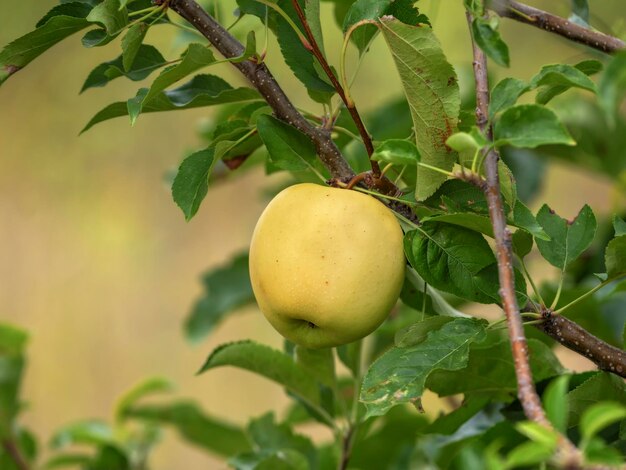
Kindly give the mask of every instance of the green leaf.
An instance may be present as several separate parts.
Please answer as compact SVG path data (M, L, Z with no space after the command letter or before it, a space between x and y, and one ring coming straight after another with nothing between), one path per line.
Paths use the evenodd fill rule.
M608 372L597 372L576 388L568 393L567 397L569 404L570 413L568 422L570 429L578 425L585 411L591 406L600 401L614 401L626 406L626 385L622 379Z
M250 282L248 266L248 258L247 251L236 255L226 264L207 272L203 276L204 295L197 301L184 326L186 337L193 342L199 341L205 337L231 312L255 300Z
M134 25L127 32L122 41L122 51L123 49L122 58L123 68L125 72L129 72L136 58L148 29L148 25L142 22Z
M286 354L266 346L248 340L223 345L214 350L198 373L202 373L214 368L222 366L232 366L247 370L263 376L275 382L284 386L290 391L303 399L309 404L320 405L320 398L318 386L314 378L297 366L293 359Z
M426 340L414 346L406 348L393 347L376 360L370 367L363 380L360 398L367 408L367 417L384 415L391 407L404 403L413 403L421 397L427 377L436 369L457 370L466 366L469 352L469 345L474 342L481 342L485 337L485 328L486 322L482 320L458 318L446 324L440 329L430 333Z
M521 80L511 77L507 77L496 84L491 93L491 100L489 106L489 116L492 121L496 115L496 114L514 105L519 97L530 89L528 84Z
M98 452L89 465L89 470L109 470L113 469L120 470L132 470L130 466L130 461L124 450L116 445L109 444L103 446L98 449Z
M539 223L528 207L524 205L521 201L517 200L515 203L513 214L513 221L514 225L527 231L535 237L539 239L548 241L550 238Z
M590 406L583 414L580 421L580 428L582 432L583 441L587 442L599 432L606 427L616 422L626 419L626 406L616 402L601 402Z
M469 150L476 151L488 145L488 142L477 127L474 126L469 133L465 132L458 132L450 136L446 141L446 145L458 152Z
M480 277L485 275L485 268L495 263L495 256L483 236L474 231L441 223L429 223L423 223L419 230L410 231L406 234L404 243L406 256L413 267L426 282L436 288L470 300L485 303L494 303L498 301L498 285L492 285L488 282L481 282Z
M470 316L457 310L435 289L431 286L425 283L423 279L418 275L414 269L407 267L405 278L405 283L401 294L403 302L407 303L407 297L402 295L408 290L415 292L426 292L431 299L434 311L439 315L468 318Z
M546 104L553 98L558 95L561 94L571 88L571 86L566 84L558 84L559 80L557 79L555 84L545 85L538 91L535 101L539 104ZM603 64L596 60L584 60L572 66L577 70L588 76L595 74L602 70ZM597 88L594 83L594 92L597 92Z
M359 22L368 20L376 22L382 17L386 15L390 15L405 23L415 25L422 23L429 24L427 17L419 14L418 10L414 6L415 1L407 0L356 0L350 7L344 18L343 27L344 34L354 25ZM362 55L367 49L372 40L378 32L377 26L370 24L365 24L358 27L351 35L351 40L355 44L359 51L359 55Z
M608 243L605 253L605 261L608 278L612 279L626 274L626 235L622 235L615 238Z
M305 17L313 35L320 49L325 56L324 44L320 16L320 0L305 0L304 7Z
M569 409L568 403L566 396L570 379L570 376L566 375L558 377L551 381L543 394L543 404L548 418L556 430L564 434L566 433L568 421Z
M215 147L210 147L196 152L187 157L181 164L172 185L172 195L174 200L184 213L186 221L189 221L197 212L201 203L208 191L208 185L209 175L217 159Z
M416 145L423 163L446 170L451 170L456 160L456 153L446 146L446 141L456 130L460 104L460 95L456 74L446 58L438 41L429 27L421 27L409 26L387 16L381 19L381 30L396 64L410 108L415 131ZM417 177L416 200L423 200L432 194L445 181L446 176L435 171L417 167Z
M258 470L308 470L311 468L305 457L297 451L290 449L275 451L261 449L255 452L252 452L239 454L228 460L228 465L237 470L247 470L251 469Z
M417 345L425 341L429 333L437 330L447 323L453 320L453 317L447 316L440 315L432 317L428 317L421 321L413 324L406 328L397 331L394 340L395 346L399 348L405 348Z
M121 420L128 409L141 399L148 395L156 393L171 392L174 388L173 383L168 379L161 377L153 377L143 380L137 384L128 391L119 399L115 409L115 415L117 420Z
M513 468L522 467L539 468L540 464L550 460L550 457L554 454L556 443L549 445L542 444L535 442L526 442L519 445L509 452L507 455L504 468Z
M486 55L499 65L505 67L509 67L509 52L508 47L502 39L498 30L498 21L494 16L488 20L478 17L472 21L472 35L478 46L484 51Z
M88 5L78 2L74 2L63 5L59 5L51 10L37 25L36 29L8 44L0 53L0 85L10 76L23 68L48 49L69 36L87 27L90 23L86 18L90 10Z
M616 237L622 235L626 235L626 223L623 219L616 215L614 215L613 218L613 225Z
M23 354L28 341L28 335L26 331L8 324L0 322L0 355L18 356Z
M583 22L582 26L589 27L589 9L588 0L572 0L572 16L575 16ZM571 16L569 20L572 20Z
M115 59L101 64L92 70L82 86L81 93L90 88L97 87L102 87L118 77L125 76L131 80L136 81L145 79L150 73L166 64L165 60L158 50L152 46L146 45L140 45L134 57L134 61L128 71L123 64L123 54Z
M513 249L516 254L521 258L523 258L531 252L533 244L533 237L530 233L523 229L518 229L513 233L512 238Z
M455 372L437 371L430 376L427 383L429 389L441 396L448 396L460 393L471 394L483 394L490 395L505 402L511 402L516 398L517 384L514 363L509 342L505 340L486 347L474 347L470 352L467 367ZM542 342L534 339L528 339L530 364L534 380L536 382L560 375L565 371L549 347Z
M626 92L626 51L619 51L612 59L607 66L599 81L598 90L599 98L610 120L616 115ZM0 57L0 63L2 63L1 56Z
M420 160L420 155L414 143L406 140L398 139L389 139L379 143L376 143L374 152L371 158L372 160L385 162L400 165L416 165Z
M92 459L91 455L75 453L68 453L66 454L57 454L46 461L45 468L50 469L81 466L87 468Z
M245 87L233 88L221 78L210 75L197 75L191 80L178 88L160 93L150 102L145 104L142 108L142 113L146 113L188 109L227 103L253 101L259 100L260 96L255 90ZM116 102L105 107L92 118L81 132L85 132L98 123L118 117L128 115L127 102ZM148 89L143 89L145 94Z
M109 43L115 39L118 35L108 35L105 29L99 28L88 31L81 40L83 47L87 48L100 47L105 45Z
M218 455L226 457L235 453L249 450L250 446L243 431L239 427L206 414L194 402L180 401L166 404L136 405L124 410L123 417L127 419L132 419L172 426L179 432L184 440Z
M237 456L235 462L242 462L242 460L258 460L260 462L266 460L269 456L285 458L280 454L289 454L285 451L294 451L304 458L303 470L317 468L317 456L315 447L308 437L294 433L287 424L276 424L274 414L270 412L258 418L251 421L248 427L248 433L258 450L255 454L249 454L245 456ZM297 462L295 468L300 468L300 464L301 458L296 457L295 459L286 459L287 461L291 460ZM275 468L266 463L263 468L271 469ZM240 464L235 468L251 468ZM293 469L293 465L284 468Z
M82 444L97 446L105 445L114 442L114 438L113 431L109 425L105 422L100 420L84 420L63 427L55 432L51 439L50 443L51 449L60 449L71 445Z
M596 220L592 210L588 205L584 206L572 221L568 221L560 217L545 204L537 214L537 220L549 236L551 240L536 239L537 245L543 257L552 265L563 270L573 261L579 257L590 245L594 238L597 226Z
M446 213L438 215L423 217L422 222L443 222L449 224L461 226L473 231L482 233L490 237L493 237L493 229L490 220L488 216L465 212L458 213Z
M202 44L192 43L185 52L181 56L181 62L162 71L152 84L146 93L139 92L135 98L128 100L128 109L131 120L131 125L135 123L145 104L157 97L161 92L174 83L194 72L202 68L215 62L215 58L211 50Z
M310 96L316 101L326 103L336 91L328 81L324 74L320 73L316 60L309 50L305 48L297 34L286 20L274 10L253 0L236 0L241 13L255 15L264 22L267 14L269 27L277 39L286 63L295 75L305 86ZM278 0L273 2L287 14L296 25L300 25L301 23L290 0ZM307 4L300 0L301 7Z
M98 23L104 26L108 35L112 36L120 32L128 23L128 11L124 8L120 8L119 0L104 0L103 2L95 6L90 12L87 17L87 20L91 22Z
M468 395L463 401L460 407L444 415L440 415L437 419L432 422L427 429L429 434L437 434L450 435L456 432L459 428L484 409L488 407L490 401L489 397L476 394L474 395Z
M23 370L25 366L25 362L24 351L27 343L28 337L26 332L22 330L7 324L0 323L0 439L3 439L14 432L14 420L20 409L20 399L19 395Z
M531 80L529 85L533 88L537 88L544 85L549 92L538 93L536 100L537 104L544 104L558 94L562 93L571 88L578 88L597 93L597 88L594 82L588 76L585 72L574 66L563 64L544 65L539 72Z
M284 123L273 117L268 115L260 115L257 120L257 126L259 134L267 149L269 154L269 158L272 163L282 169L290 171L300 171L312 168L316 158L316 151L314 146L310 139L294 127Z
M513 106L504 111L495 124L495 146L511 145L515 147L532 148L542 145L552 144L575 145L576 143L553 111L541 105L531 104Z
M295 352L296 362L301 368L308 372L319 382L330 388L334 387L336 383L333 350L330 348L313 350L300 346L296 346Z

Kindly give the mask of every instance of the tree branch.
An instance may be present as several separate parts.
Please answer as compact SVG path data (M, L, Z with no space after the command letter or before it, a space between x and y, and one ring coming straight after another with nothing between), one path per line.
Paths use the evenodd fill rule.
M371 137L367 131L354 102L348 99L342 86L326 60L314 36L298 0L292 0L292 3L303 26L308 40L311 46L311 51L318 61L347 108L360 134L369 158L373 154L374 150ZM370 163L373 173L377 176L381 174L378 162L370 159Z
M2 446L7 454L9 455L19 470L29 470L30 467L25 459L22 455L14 439L7 439L2 442Z
M560 314L555 314L551 311L547 309L542 314L545 321L535 326L564 346L588 358L597 365L599 369L611 372L626 379L626 352L610 345L590 333L576 323Z
M355 176L354 172L343 156L331 137L330 130L312 125L293 105L265 64L261 64L248 60L232 64L239 70L260 93L271 108L278 119L297 128L311 139L321 160L329 171L332 177L345 183L351 180ZM226 58L239 57L244 51L245 47L203 9L195 0L169 0L168 6L189 22L210 41L217 50ZM399 189L387 177L370 174L364 180L370 188L374 188L387 195L399 195ZM395 201L383 201L388 207L414 222L418 222L418 218L409 206ZM166 0L157 0L161 2Z
M295 127L309 137L315 145L320 158L333 177L341 179L349 179L353 177L354 173L331 138L330 133L327 129L315 127L300 114L290 101L265 64L260 64L248 60L233 64L250 82L260 93L274 112L277 118ZM236 39L212 17L194 0L169 0L169 7L189 22L210 41L219 52L226 58L232 58L240 56L244 51L244 46Z
M513 0L496 0L489 6L501 16L509 18L550 32L564 37L572 41L580 43L607 53L613 53L626 48L626 43L618 38L605 34L601 32L592 30L571 22L566 19L518 2Z
M486 197L495 240L501 298L506 318L518 388L518 397L527 418L549 429L553 428L544 411L534 386L529 362L527 341L525 335L520 311L515 294L515 277L514 273L511 234L508 229L501 194L498 170L499 155L493 147L487 151L484 165L486 176L486 180L482 188ZM486 56L472 37L473 57L473 64L476 87L476 113L477 123L482 132L491 140L493 133L488 121L489 88ZM580 468L582 459L580 452L565 436L559 435L557 455L560 464L565 468ZM469 10L466 14L470 33L473 18Z
M495 238L500 287L500 293L507 322L512 349L518 385L518 395L528 419L545 425L549 424L535 390L528 359L528 350L520 313L515 294L513 259L511 248L511 236L507 226L500 190L498 171L499 154L493 149L488 149L484 165L486 174L486 181L483 187L487 201ZM488 138L492 139L492 131L488 123L489 85L488 86L486 55L472 40L474 60L473 64L476 84L476 116L478 126ZM472 16L468 11L467 18L471 28Z

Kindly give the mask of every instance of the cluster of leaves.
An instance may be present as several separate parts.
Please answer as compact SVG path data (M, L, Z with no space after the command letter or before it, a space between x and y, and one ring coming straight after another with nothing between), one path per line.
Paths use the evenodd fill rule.
M221 346L208 357L200 373L225 365L250 371L283 387L294 403L281 420L271 412L252 419L245 429L211 416L191 402L164 399L146 404L145 396L170 390L170 383L158 378L141 383L121 399L111 423L90 420L66 426L50 442L58 454L48 462L50 468L76 465L86 469L143 469L164 425L175 428L185 441L227 459L237 469L335 469L349 457L354 468L517 468L548 462L555 452L558 434L525 421L516 397L516 379L510 346L499 325L462 314L463 303L499 304L497 262L490 244L493 233L483 192L464 177L469 173L482 178L482 157L494 147L506 156L499 169L507 222L513 233L518 301L529 308L526 318L537 322L543 307L570 314L591 332L615 346L623 347L626 291L620 280L626 273L626 223L619 217L599 223L587 205L569 222L544 205L534 214L526 204L540 183L544 156L555 155L604 173L625 186L623 149L625 121L617 107L625 86L626 55L620 53L609 61L586 60L574 65L547 64L528 82L509 76L493 86L488 117L493 139L476 127L470 100L465 100L456 75L426 18L411 0L332 0L336 22L362 57L378 35L385 41L402 83L404 98L382 105L365 119L376 143L372 159L381 162L421 221L419 226L404 219L407 277L395 312L366 342L323 351L308 350L286 343L282 351L246 340ZM201 36L189 34L189 25L170 19L166 3L155 7L147 0L63 1L42 18L35 29L0 51L0 83L62 39L89 27L82 41L86 47L102 47L121 35L121 55L96 67L88 76L81 91L106 85L116 78L152 81L127 100L107 105L88 122L83 131L115 117L128 116L132 125L141 114L222 105L218 124L202 131L207 145L184 159L172 184L172 195L188 221L197 213L213 179L224 171L260 164L269 172L288 172L294 180L327 179L330 175L317 159L314 145L299 130L277 119L255 89L233 86L219 76L196 72L221 62L264 61L265 51L257 52L256 31L235 32L247 44L241 56L219 61ZM610 465L622 462L626 451L626 388L623 381L605 371L568 375L552 351L553 340L529 328L531 368L551 423L580 447L588 461ZM275 34L285 61L314 101L322 104L325 114L305 113L314 125L332 122L334 141L356 171L369 165L348 112L337 104L336 92L308 49L293 1L237 0L239 14L258 18L258 26ZM25 333L3 325L0 329L0 467L21 469L15 454L30 462L36 458L35 439L18 425L19 387L24 360ZM196 302L184 328L190 341L202 341L232 312L254 301L244 252L202 278L206 293ZM508 48L499 34L497 16L486 17L483 2L466 0L465 6L475 17L470 28L476 41L491 59L505 67L509 62ZM187 45L178 58L168 59L144 39L155 24L182 28ZM537 286L526 267L525 258L538 255L562 272L557 282ZM418 413L426 389L459 404L452 411L430 419ZM298 2L322 53L324 48L318 0ZM331 440L317 445L295 428L308 423L328 428ZM572 14L587 22L586 2L577 2ZM534 92L533 104L517 104L521 96ZM554 98L565 104L559 112L549 105ZM593 109L595 114L563 112L570 109ZM73 445L88 446L89 451L74 453Z

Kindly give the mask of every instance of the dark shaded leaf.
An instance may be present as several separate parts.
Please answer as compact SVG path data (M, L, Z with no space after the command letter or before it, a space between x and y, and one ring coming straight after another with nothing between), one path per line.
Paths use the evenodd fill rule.
M312 168L316 158L316 151L314 146L310 139L294 127L284 123L273 117L268 115L260 115L257 120L257 128L260 136L268 151L270 160L274 165L282 169L290 171L302 171Z
M447 396L461 393L470 394L486 394L506 402L514 400L516 396L517 384L513 360L509 341L500 341L489 347L475 347L470 351L467 367L457 371L437 371L430 376L427 382L427 387L441 396ZM565 371L553 353L548 346L538 340L528 339L530 363L535 382L560 375Z
M128 110L131 120L131 124L134 124L138 116L142 111L144 106L158 96L168 87L192 73L202 68L215 62L215 58L211 50L202 44L192 43L181 56L181 61L177 64L163 70L160 74L154 81L147 92L140 91L135 98L128 99Z
M551 240L536 239L537 245L543 257L552 265L563 270L589 247L594 238L597 226L595 217L590 207L585 205L571 222L560 217L545 204L537 214L537 220L549 236Z
M205 414L194 402L181 401L165 404L143 405L137 405L124 409L123 418L173 426L185 440L204 449L221 456L229 456L235 453L250 450L250 445L243 431L236 426Z
M203 283L205 290L205 295L199 299L185 323L185 332L188 339L195 342L204 338L225 318L227 314L255 300L254 299L248 271L248 252L235 255L228 263L204 274Z
M152 46L146 45L140 45L135 54L132 65L128 70L123 67L123 54L111 61L100 64L91 72L82 87L81 93L90 88L97 87L102 87L108 84L110 81L122 76L125 76L131 80L136 81L142 80L155 70L165 65L166 61L157 49Z

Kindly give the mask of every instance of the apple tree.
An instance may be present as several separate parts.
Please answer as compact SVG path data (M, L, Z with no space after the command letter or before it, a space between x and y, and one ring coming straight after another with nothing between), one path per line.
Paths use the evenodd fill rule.
M183 327L189 341L202 341L238 307L258 300L265 314L277 294L297 304L300 328L318 328L327 317L341 326L332 339L310 342L280 326L289 338L281 351L246 339L217 347L200 366L201 375L219 367L238 367L276 383L291 399L289 410L271 410L240 427L192 402L153 397L170 389L167 379L146 379L122 397L110 423L83 421L60 429L50 444L54 452L45 467L120 470L159 468L150 458L161 428L173 427L187 443L223 458L234 469L403 469L618 468L626 463L626 353L624 349L626 314L626 224L622 205L610 219L598 218L587 204L569 221L544 204L535 212L528 207L542 182L546 160L558 159L607 177L622 195L626 190L626 44L593 28L592 6L585 0L572 0L569 19L511 0L457 0L465 9L473 79L463 82L437 38L436 31L416 0L326 0L334 15L322 24L319 0L237 0L234 16L224 12L223 2L186 0L62 0L29 31L0 50L0 83L28 74L28 64L67 37L80 33L85 48L108 47L112 59L97 66L84 81L83 91L121 79L144 83L135 94L103 107L84 125L83 133L113 118L150 119L143 114L213 106L218 119L200 148L183 159L171 186L173 200L189 222L200 209L213 180L226 170L235 176L255 165L270 173L284 172L288 185L317 184L276 219L258 250L277 250L270 240L279 233L289 233L290 281L275 275L264 258L262 287L249 279L249 253L240 253L202 278L206 293L196 301ZM27 333L4 323L0 327L0 464L1 469L29 470L39 464L36 434L20 425L20 383L26 363ZM528 25L528 34L556 35L579 46L579 59L543 65L528 81L511 75L495 80L487 68L490 61L506 69L512 59L499 31L511 20ZM383 41L401 82L400 99L377 103L374 112L362 114L349 88L358 71L345 66L348 54L366 61L372 41ZM144 40L152 28L177 28L184 48L180 55L166 54ZM369 265L343 261L320 276L320 264L310 261L320 248L367 258ZM595 370L576 374L563 367L553 350L559 344L594 362ZM451 410L438 416L424 413L421 398L427 389L448 401ZM313 103L308 110L296 107L281 85L295 79ZM559 273L555 278L538 284L526 260L537 256ZM247 83L242 87L211 73L211 65L229 62ZM349 225L372 230L378 235L362 246L345 238ZM469 304L493 305L502 317L492 322L468 313ZM327 274L351 287L327 297L317 289ZM269 55L280 54L294 76L275 77L267 64ZM301 428L306 423L329 429L332 439L316 443ZM308 212L311 200L324 188L326 214ZM322 32L339 27L344 41L331 45ZM319 307L304 303L306 288L321 293ZM379 229L386 217L397 227L398 239ZM337 63L330 63L325 50L342 50ZM274 36L281 50L267 50L267 35ZM381 290L365 282L382 272ZM324 227L316 240L304 231ZM398 269L385 270L386 263L398 259ZM89 452L75 452L74 444L87 445ZM353 194L361 203L342 206ZM373 317L375 326L360 330Z

